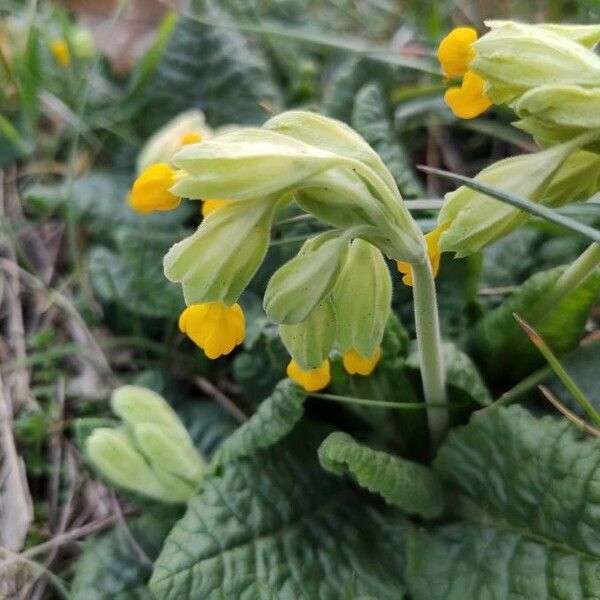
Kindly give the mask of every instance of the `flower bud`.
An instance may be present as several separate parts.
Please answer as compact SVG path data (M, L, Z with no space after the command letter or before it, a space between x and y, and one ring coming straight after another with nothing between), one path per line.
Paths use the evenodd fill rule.
M312 238L304 244L296 257L285 264L274 273L269 281L265 292L263 305L269 319L278 324L297 324L303 322L319 302L331 291L338 275L339 270L348 248L348 236L337 231L329 231Z
M222 301L229 305L235 303L263 261L268 248L272 219L278 204L272 197L250 200L229 202L205 218L195 233L172 247L164 258L164 266L165 276L171 281L181 283L186 305L218 301Z
M558 29L523 24L510 21L490 21L485 23L492 29L473 44L475 55L469 66L487 82L486 93L494 103L509 103L530 89L539 86L548 84L559 85L577 85L595 87L600 80L600 57L587 47L571 37L560 34Z
M508 234L529 217L527 213L465 186L461 187L446 195L444 204L438 218L439 225L448 227L441 237L440 247L443 252L450 251L456 253L457 257L463 257ZM570 154L590 137L583 135L573 140L536 153L508 158L500 161L481 171L474 179L507 192L513 193L535 202L546 203L544 195L549 183Z
M150 137L139 154L137 161L137 168L139 173L154 163L170 163L175 154L184 146L193 143L201 142L212 135L210 128L206 124L203 112L199 110L192 110L182 113L171 120Z
M174 158L174 163L190 175L177 181L172 191L180 196L194 199L213 198L244 199L262 197L276 193L281 195L308 177L340 163L342 157L306 144L292 138L268 130L247 128L214 137L202 143L188 146L179 151Z
M280 325L279 330L282 341L299 368L306 370L318 368L328 356L334 344L336 332L336 316L332 301L329 296L317 304L303 322L291 325Z
M135 386L123 386L113 392L112 405L114 412L122 418L124 425L118 429L102 428L96 429L87 440L86 447L89 458L106 477L121 487L167 502L184 502L195 494L202 481L206 464L196 449L187 431L173 410L162 397L150 390Z
M391 307L392 283L388 267L380 251L366 241L355 239L351 245L345 262L334 289L334 302L337 326L337 342L342 353L354 348L362 357L371 357L380 345Z

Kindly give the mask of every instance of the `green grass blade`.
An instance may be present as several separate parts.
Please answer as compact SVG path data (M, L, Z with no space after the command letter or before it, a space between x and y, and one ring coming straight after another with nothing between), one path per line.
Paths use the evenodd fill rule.
M537 204L513 194L509 193L479 182L472 178L456 174L443 170L431 167L423 166L417 168L422 171L435 174L447 180L462 184L466 186L507 204L570 230L584 236L597 243L600 243L600 231L596 229L581 223L543 205Z

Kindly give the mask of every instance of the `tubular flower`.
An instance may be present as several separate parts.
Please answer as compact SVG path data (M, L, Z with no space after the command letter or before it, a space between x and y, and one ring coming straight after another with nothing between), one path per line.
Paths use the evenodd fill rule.
M437 56L445 75L449 78L463 76L462 86L453 86L448 89L444 96L445 101L455 115L460 118L469 119L477 117L490 107L491 103L484 90L485 82L481 77L469 69L469 64L476 57L472 45L477 39L477 32L471 27L458 27L449 33L441 42L438 49Z
M213 212L228 203L229 201L225 199L208 199L203 202L201 210L203 217L206 217Z
M71 57L69 48L67 44L64 40L53 40L50 45L50 50L54 58L59 65L66 68L70 65L71 61Z
M367 376L371 374L375 368L381 357L381 349L379 346L371 357L362 356L355 348L351 348L343 354L343 365L347 372L352 375L356 374L364 376Z
M179 323L179 329L191 338L194 343L203 349L208 359L215 359L223 355L229 354L235 347L243 342L245 334L245 320L243 312L238 303L228 306L220 301L190 305L180 314Z
M169 189L176 181L178 177L178 172L173 169L166 163L156 163L145 169L135 181L128 199L131 207L138 212L147 213L155 211L163 211L170 210L177 207L180 203L180 198L169 191Z
M324 388L329 384L331 378L330 371L330 364L328 359L324 360L322 364L317 368L305 370L301 369L297 362L292 359L288 365L287 372L288 377L298 384L307 392L315 392Z
M446 224L440 225L424 236L426 241L428 256L431 264L433 276L437 276L439 269L441 257L440 242L441 235L448 227L450 223L444 223ZM412 286L413 282L412 269L409 263L397 261L397 267L399 272L403 274L402 281L406 286Z

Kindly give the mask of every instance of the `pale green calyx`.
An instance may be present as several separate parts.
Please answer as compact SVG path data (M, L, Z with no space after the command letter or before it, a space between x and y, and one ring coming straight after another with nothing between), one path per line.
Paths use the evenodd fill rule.
M569 156L593 137L589 134L584 134L570 141L536 153L508 158L494 164L480 172L475 179L497 188L549 206L555 206L580 198L581 182L575 182L580 172L585 170L584 162L592 169L596 163L595 154L587 152L577 153L575 161L568 161ZM441 239L440 246L442 251L455 252L459 258L474 252L509 233L529 217L526 213L463 185L454 192L446 194L445 201L438 217L438 225L446 227ZM598 176L586 174L584 190L592 189Z
M558 28L543 27L508 21L487 21L486 25L492 29L473 44L475 56L468 66L486 81L486 95L495 103L510 103L530 89L543 85L576 85L586 87L598 87L600 79L600 57L587 45L578 41L582 37L587 40L595 38L595 33L589 32L586 36L567 35Z
M332 231L314 237L304 243L297 256L282 266L272 275L264 295L264 310L271 321L281 324L295 324L303 322L319 302L330 293L339 274L340 267L348 249L349 238L347 233Z
M300 323L290 325L284 324L279 327L280 337L291 356L302 369L306 370L318 368L328 356L335 342L336 330L336 315L331 297L328 296L322 300L313 308L304 321Z
M115 390L112 399L113 410L123 420L123 425L117 428L97 428L86 440L86 451L89 459L106 478L121 487L150 497L157 500L170 503L185 502L197 493L205 473L205 461L196 449L187 431L173 410L161 396L150 390L135 386L125 386Z
M195 233L172 247L164 259L165 274L168 279L182 284L184 298L187 305L221 300L230 305L236 302L239 296L256 272L263 260L268 248L272 220L279 203L272 197L229 202L205 218Z
M334 289L334 303L337 327L337 340L340 351L343 353L353 348L363 356L368 357L372 356L380 346L388 317L391 309L392 283L388 267L380 251L368 242L356 238L352 243L345 262Z

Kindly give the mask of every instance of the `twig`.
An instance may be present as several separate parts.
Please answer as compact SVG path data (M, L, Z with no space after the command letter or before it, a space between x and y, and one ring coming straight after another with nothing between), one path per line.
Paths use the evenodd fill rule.
M543 385L539 385L538 388L545 398L560 412L571 422L580 429L594 436L600 436L600 430L588 423L583 419L579 417L562 404L559 399L554 396L550 390Z
M215 387L212 383L202 376L198 376L193 380L199 389L213 398L230 414L239 422L242 423L248 420L248 416L227 396L222 391Z

